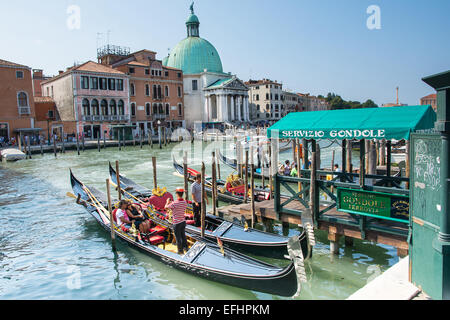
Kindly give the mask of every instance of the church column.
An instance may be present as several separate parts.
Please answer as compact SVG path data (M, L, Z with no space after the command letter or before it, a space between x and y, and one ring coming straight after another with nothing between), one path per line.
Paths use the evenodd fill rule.
M237 111L238 119L241 123L243 121L242 116L241 110L242 96L239 95L237 99L238 102L237 107Z
M230 98L231 100L231 119L230 119L232 122L236 120L235 117L235 96L233 95L232 94Z
M245 117L247 122L250 121L249 106L249 97L247 96L245 96L244 101L244 109Z
M212 95L208 96L208 117L207 121L210 122L212 121L212 96L210 96Z
M202 116L203 122L208 122L209 120L210 112L209 114L210 102L210 96L206 96L205 98L204 113L203 118Z
M228 105L227 96L228 95L224 94L222 96L221 102L222 100L222 122L224 122L228 121Z

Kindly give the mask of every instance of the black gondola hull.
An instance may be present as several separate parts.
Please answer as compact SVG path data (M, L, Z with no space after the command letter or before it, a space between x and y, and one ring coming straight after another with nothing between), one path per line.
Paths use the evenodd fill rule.
M288 297L292 296L298 291L297 279L294 264L292 263L285 269L278 268L243 255L237 252L225 248L225 257L218 253L220 250L216 244L207 240L201 240L196 238L197 243L183 256L164 253L163 250L149 244L144 243L135 239L130 236L119 231L116 236L131 247L132 247L167 265L199 277L244 289ZM110 230L110 224L102 215L99 209L91 205L93 204L87 204L86 209L109 234ZM89 197L82 187L83 185L71 174L72 187L76 195L80 195L82 200L89 201ZM217 266L222 264L227 268L227 263L236 264L241 273L234 272L229 269L226 271L218 270ZM88 188L92 193L103 205L106 197L100 192L92 188ZM268 273L267 274L254 275L250 272L244 273L252 268L262 270L261 273ZM240 265L240 261L246 262Z

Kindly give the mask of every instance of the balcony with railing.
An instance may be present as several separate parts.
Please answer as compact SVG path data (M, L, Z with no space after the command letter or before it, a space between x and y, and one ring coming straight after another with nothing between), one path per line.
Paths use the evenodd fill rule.
M19 107L19 115L29 115L31 114L31 110L30 107L26 106L28 107Z

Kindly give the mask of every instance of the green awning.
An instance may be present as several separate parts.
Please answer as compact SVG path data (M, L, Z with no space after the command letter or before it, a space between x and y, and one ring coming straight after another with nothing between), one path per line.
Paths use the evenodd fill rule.
M401 139L409 140L411 132L433 129L436 118L436 114L431 106L405 106L401 107L391 107L381 108L359 109L291 113L268 129L268 138L293 139L304 139L321 140L328 139L335 140L352 139L403 140Z

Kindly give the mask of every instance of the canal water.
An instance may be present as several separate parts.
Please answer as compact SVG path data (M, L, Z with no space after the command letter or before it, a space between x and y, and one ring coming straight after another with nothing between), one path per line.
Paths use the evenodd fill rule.
M33 159L14 163L0 163L0 215L2 222L0 229L0 299L185 299L190 300L213 299L285 299L280 297L236 288L202 279L169 267L119 242L117 254L112 253L109 236L86 211L65 194L71 190L69 179L69 168L85 183L105 191L105 182L108 177L108 161L120 161L121 173L150 189L153 183L151 157L156 156L158 160L158 184L172 190L183 185L183 179L173 175L172 154L173 145L163 150L137 147L127 147L120 152L115 148L87 151L78 156L76 152L59 154L57 159L51 154L33 156ZM301 295L295 299L345 299L375 277L398 261L395 248L358 241L350 248L342 247L339 257L330 257L326 233L317 232L316 237L318 241L312 260L306 263L308 283L302 285ZM200 169L201 151L195 150L190 161L195 169ZM330 161L331 149L322 150L322 161ZM283 265L286 261L262 259L274 264ZM233 171L222 165L222 177ZM294 225L290 231L291 236L301 232ZM275 232L282 233L281 226L275 225ZM290 157L288 152L279 158ZM219 146L213 143L213 149Z

